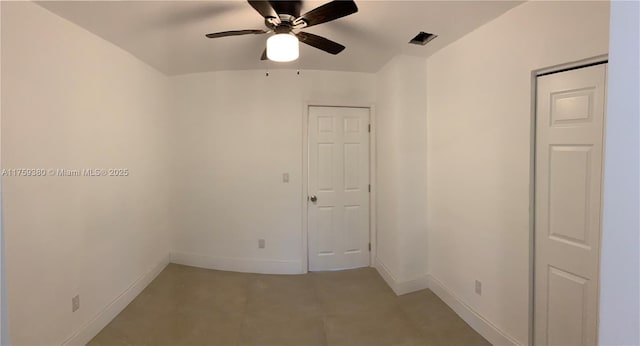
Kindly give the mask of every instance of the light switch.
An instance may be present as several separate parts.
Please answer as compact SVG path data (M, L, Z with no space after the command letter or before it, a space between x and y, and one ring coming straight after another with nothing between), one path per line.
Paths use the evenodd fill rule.
M283 173L282 177L282 181L285 183L288 183L289 181L289 173Z
M72 298L72 312L73 312L77 311L80 307L80 297L81 296L77 295L73 297Z

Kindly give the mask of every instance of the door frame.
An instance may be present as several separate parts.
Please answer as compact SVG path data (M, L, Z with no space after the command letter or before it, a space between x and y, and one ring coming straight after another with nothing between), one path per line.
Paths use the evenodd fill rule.
M531 71L531 92L530 138L529 203L529 303L528 326L529 330L528 337L528 345L534 345L535 294L535 238L536 234L535 225L535 201L536 184L535 180L536 164L536 150L537 138L536 129L537 111L536 107L537 101L537 79L539 76L592 66L597 64L608 63L608 53L596 56L571 62L554 65L536 69ZM605 94L604 101L606 110L607 95ZM603 169L605 158L603 149ZM606 111L604 125L606 129ZM598 281L601 279L598 274ZM602 224L602 217L600 221Z
M347 102L332 102L308 101L303 103L302 140L302 191L301 200L302 210L301 227L302 233L301 252L302 256L301 267L301 273L307 273L309 268L308 247L308 180L309 147L308 139L309 111L310 107L362 108L369 109L369 123L371 126L371 130L369 134L369 182L371 189L369 196L369 240L371 245L371 249L369 255L369 267L375 267L375 259L377 246L376 187L376 144L375 105L371 103Z

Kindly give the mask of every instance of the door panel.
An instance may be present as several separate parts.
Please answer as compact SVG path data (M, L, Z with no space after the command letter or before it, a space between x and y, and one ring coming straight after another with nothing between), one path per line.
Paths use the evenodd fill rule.
M606 64L538 77L537 84L535 202L535 237L534 344L539 345L595 345L597 340L597 319L602 169Z
M549 173L549 237L554 240L564 240L574 245L587 246L589 229L589 207L587 202L590 198L590 189L591 181L589 172L592 146L588 145L578 146L561 146L551 145L550 150Z
M316 202L308 201L308 230L309 270L314 271L363 267L369 265L369 135L368 131L369 109L363 108L323 107L309 107L309 166L308 187L309 195L318 197Z
M550 344L557 345L585 345L586 328L585 323L586 319L585 302L587 298L588 280L557 268L549 266L547 271L548 275L548 284L549 290L548 303L548 339Z

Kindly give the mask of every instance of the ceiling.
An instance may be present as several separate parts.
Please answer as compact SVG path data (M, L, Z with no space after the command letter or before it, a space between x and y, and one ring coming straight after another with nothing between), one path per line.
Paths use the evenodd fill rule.
M173 75L220 70L291 68L367 72L376 72L395 55L401 54L426 57L478 27L521 3L521 1L387 1L355 0L360 11L350 16L309 28L308 32L324 36L347 46L343 52L334 56L301 43L299 60L289 63L279 63L259 60L268 35L250 35L210 39L204 38L206 33L231 30L264 28L262 17L244 0L227 1L43 1L38 4L122 48L167 75ZM439 36L425 46L411 45L407 42L420 31L433 33ZM302 9L303 13L329 1L304 1Z

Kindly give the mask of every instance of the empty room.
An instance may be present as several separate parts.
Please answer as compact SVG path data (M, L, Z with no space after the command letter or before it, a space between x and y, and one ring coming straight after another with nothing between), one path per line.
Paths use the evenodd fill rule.
M0 344L26 346L73 345L116 346L139 345L203 346L208 345L372 345L640 345L640 1L402 1L345 0L259 1L171 1L0 1L0 102L1 229Z

